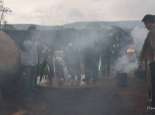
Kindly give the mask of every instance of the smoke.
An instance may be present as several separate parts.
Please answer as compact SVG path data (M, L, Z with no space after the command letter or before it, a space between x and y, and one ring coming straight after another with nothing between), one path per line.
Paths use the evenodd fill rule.
M116 44L112 41L116 38L119 38L121 43L120 42L121 49L118 53L120 52L119 56L120 57L116 56L116 60L113 60L114 64L112 69L114 68L115 72L123 72L128 73L135 70L136 69L138 64L137 65L138 60L137 59L147 33L147 32L144 27L138 26L134 27L131 32L131 35L129 31L125 32L126 31L119 28L107 25L99 26L94 26L97 24L87 24L87 26L81 26L84 28L67 28L63 27L58 29L54 29L49 31L36 31L32 32L30 41L26 41L25 40L24 45L27 51L27 58L25 55L25 60L29 60L31 62L27 62L27 63L35 65L38 61L38 56L40 56L42 61L46 56L48 56L46 57L54 55L49 52L52 51L62 50L64 52L64 56L67 56L68 60L70 64L77 64L81 56L85 56L85 51L86 53L88 48L89 49L88 51L94 53L95 55L95 52L99 53L99 55L105 55L103 54L104 52L106 56L106 50L112 51L112 53L116 53L110 48L112 48L120 45ZM132 54L128 54L127 52L128 48L134 49L135 52L132 52ZM90 49L94 49L92 50L90 51ZM101 66L100 69L102 69Z
M138 65L138 61L140 53L141 50L145 39L148 31L143 27L145 26L135 26L131 31L131 36L133 40L133 43L128 45L126 48L124 47L126 49L123 49L123 52L119 59L118 59L116 64L114 68L115 68L116 72L123 72L128 73L134 71L136 68L137 70ZM133 54L128 54L127 51L128 48L130 48L134 50L134 52L130 52Z
M133 71L137 68L137 64L136 57L133 58L135 59L131 61L128 56L129 55L122 55L117 61L117 62L115 66L115 72L117 72L128 73Z
M47 54L49 51L50 50L49 47L48 43L50 43L50 41L46 39L45 35L43 40L43 36L42 36L40 31L34 31L32 32L31 33L29 37L31 38L28 40L24 41L23 45L24 47L24 51L22 51L21 56L22 56L21 60L22 58L22 63L25 65L29 65L33 66L39 63L38 62L38 61L42 61L46 58Z
M145 28L140 26L136 26L131 32L131 35L134 40L135 48L138 54L139 54L142 48L143 44L148 32Z
M24 46L25 50L23 52L22 50L21 57L21 63L25 65L29 65L30 66L31 65L32 66L36 65L38 60L37 59L37 51L36 47L37 49L37 44L36 43L31 41L32 40L27 40L25 41L24 42Z

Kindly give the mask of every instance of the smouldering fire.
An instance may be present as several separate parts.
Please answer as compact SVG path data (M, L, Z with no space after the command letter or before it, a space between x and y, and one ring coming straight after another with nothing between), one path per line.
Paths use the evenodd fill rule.
M127 51L128 55L129 54L135 53L135 49L131 48L128 48Z

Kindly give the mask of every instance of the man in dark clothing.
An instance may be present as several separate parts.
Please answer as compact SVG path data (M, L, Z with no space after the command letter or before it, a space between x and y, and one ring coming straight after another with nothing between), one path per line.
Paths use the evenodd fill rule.
M147 29L148 29L149 32L146 39L145 40L142 50L140 57L140 62L141 64L145 64L146 75L148 83L149 97L150 99L152 96L152 107L155 107L155 92L153 90L155 86L155 16L153 15L146 15L142 20L142 21Z

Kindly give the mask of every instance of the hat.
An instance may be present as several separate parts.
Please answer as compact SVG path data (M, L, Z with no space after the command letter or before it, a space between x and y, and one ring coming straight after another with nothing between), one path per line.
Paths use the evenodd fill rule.
M144 16L142 20L142 22L144 22L155 23L155 15L149 14L148 14Z

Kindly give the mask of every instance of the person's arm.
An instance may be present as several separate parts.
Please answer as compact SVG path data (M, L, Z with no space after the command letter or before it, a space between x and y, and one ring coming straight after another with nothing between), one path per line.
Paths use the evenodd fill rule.
M155 31L151 31L149 35L150 39L150 42L152 50L155 51Z

